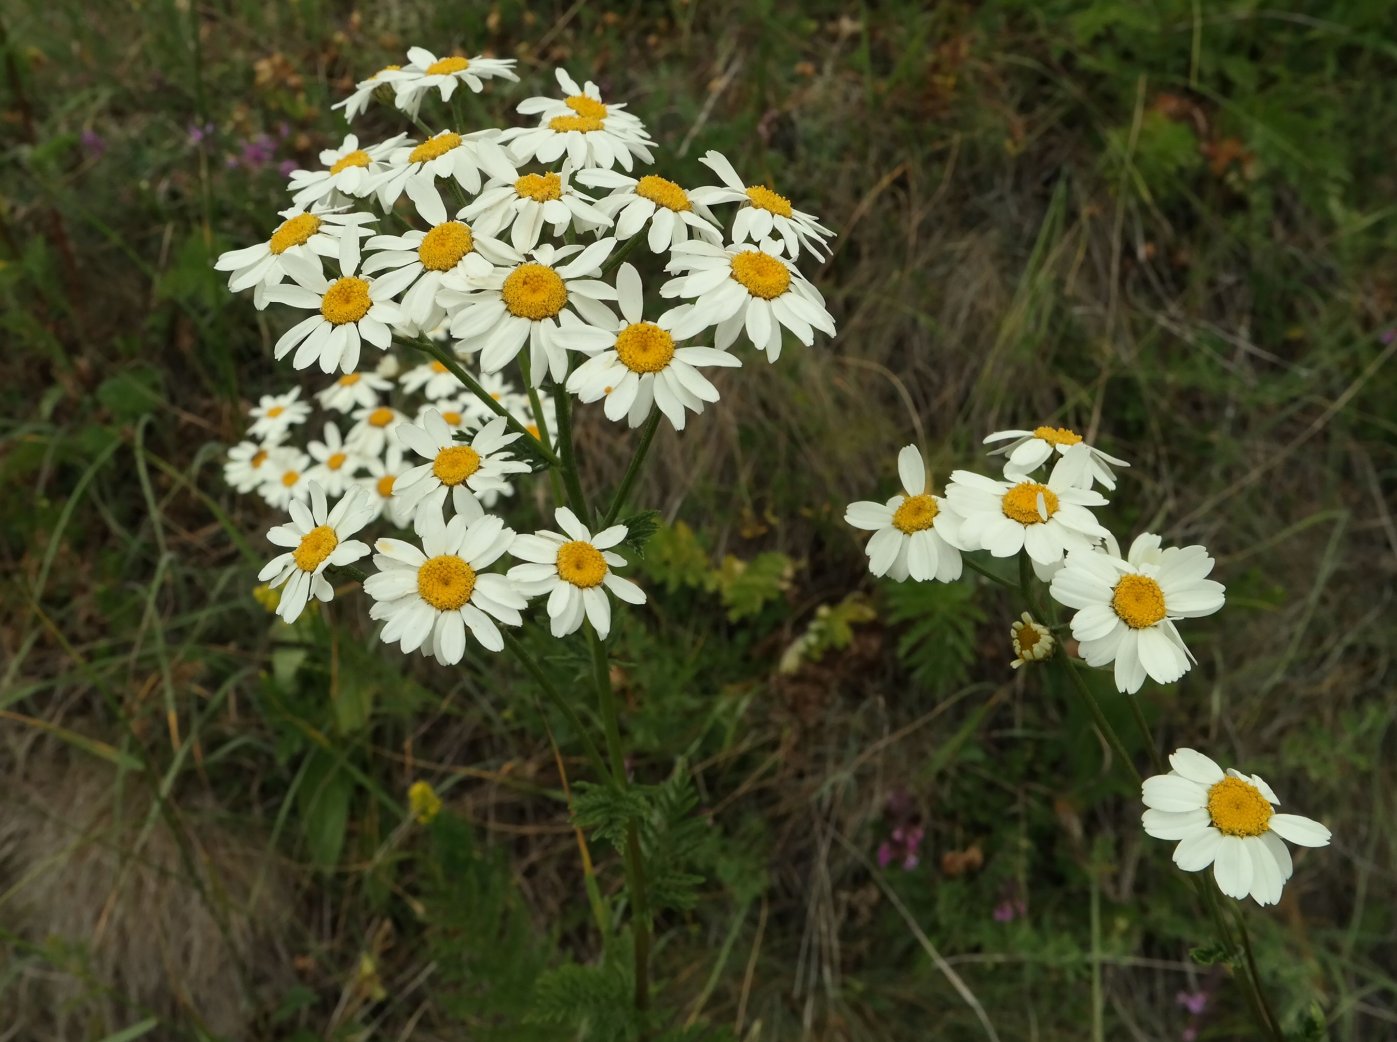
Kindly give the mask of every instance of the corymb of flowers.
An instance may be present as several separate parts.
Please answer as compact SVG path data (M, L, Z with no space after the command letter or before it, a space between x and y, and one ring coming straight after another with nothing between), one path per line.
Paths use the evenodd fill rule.
M603 642L618 623L614 616L646 602L645 590L625 574L634 557L631 527L620 513L660 423L678 431L719 403L726 370L835 333L835 322L806 272L825 258L834 233L775 186L710 151L700 161L723 185L684 184L639 115L589 81L555 70L556 91L517 100L518 126L462 125L454 95L518 89L515 61L413 46L400 62L363 75L353 93L332 107L351 123L376 106L397 110L401 132L374 142L352 132L319 153L319 166L290 173L286 201L269 214L254 243L228 251L215 262L234 292L249 292L256 309L274 309L273 356L307 382L265 395L250 413L245 440L229 449L224 473L230 486L287 514L268 533L281 552L261 573L286 622L360 583L383 644L450 664L506 649L523 626L563 641L580 632ZM619 487L592 499L584 493L572 445L572 417L584 408L613 423L632 460ZM521 483L541 480L556 501L543 515L521 494ZM942 576L958 559L948 549Z

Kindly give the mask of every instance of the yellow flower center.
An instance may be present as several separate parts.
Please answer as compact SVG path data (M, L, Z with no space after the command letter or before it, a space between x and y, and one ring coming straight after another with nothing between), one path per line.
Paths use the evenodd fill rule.
M377 493L383 498L388 498L392 495L394 486L395 479L395 475L385 475L377 479L375 486Z
M748 250L731 257L732 278L742 285L754 296L769 300L780 296L788 290L791 279L790 272L780 260L760 250Z
M320 525L303 536L297 548L293 553L293 559L300 570L313 573L333 552L339 544L338 536L334 529L327 525Z
M601 552L588 542L574 540L563 544L558 550L556 564L559 576L565 581L579 588L592 588L601 584L608 568Z
M675 344L671 335L659 326L648 322L638 322L627 326L618 333L615 348L620 361L632 371L640 374L660 372L668 366L675 353Z
M653 202L657 205L676 212L690 211L692 206L685 190L674 182L655 175L645 175L636 183L635 192L637 196Z
M274 255L279 255L291 247L302 245L320 229L321 221L319 217L309 214L301 214L285 220L271 236L268 245L269 251Z
M1060 445L1069 446L1082 442L1082 437L1071 430L1066 428L1056 428L1045 426L1039 426L1033 432L1033 437L1044 441L1056 446Z
M1014 638L1018 645L1021 653L1027 655L1039 642L1042 635L1036 627L1024 623L1015 633Z
M1271 804L1254 784L1229 775L1209 788L1207 807L1214 826L1225 835L1244 837L1258 836L1269 830L1269 821L1273 813Z
M526 425L526 429L530 435L537 440L541 440L541 435L539 427L535 424L531 423L531 424Z
M462 138L458 133L451 131L445 131L416 146L409 155L409 163L424 163L439 158L462 144Z
M449 75L463 71L469 67L469 60L462 56L450 56L436 61L429 65L424 72L428 75Z
M607 106L598 100L584 94L579 94L568 97L565 102L566 106L580 117L601 120L607 116Z
M1043 523L1054 515L1060 507L1057 495L1046 486L1040 483L1025 481L1016 485L1005 494L1002 501L1002 513L1007 517L1023 525L1033 525ZM1041 494L1044 502L1046 517L1039 513L1038 499Z
M374 427L381 428L385 427L394 420L395 415L392 409L385 407L380 407L375 409L368 415L367 419L369 424Z
M751 186L746 189L746 194L752 206L768 211L776 215L789 218L793 213L793 208L787 198L764 186Z
M460 412L448 410L441 413L442 418L449 426L460 426L463 421L463 417Z
M433 464L433 472L443 485L456 486L464 482L478 470L481 464L481 458L474 449L466 445L454 445L441 449L438 453Z
M368 284L365 280L351 276L338 278L328 287L322 299L321 312L328 321L337 326L358 321L364 317L372 306Z
M1116 614L1132 629L1149 628L1165 618L1166 610L1164 594L1158 583L1152 578L1136 574L1129 574L1122 577L1114 589L1111 605Z
M476 573L463 559L455 555L446 554L434 557L424 562L418 573L418 591L423 600L438 610L451 611L459 609L469 601L476 583Z
M268 409L265 415L268 418L277 418L286 412L285 407L277 405Z
M566 287L561 277L551 269L541 264L531 262L518 266L505 280L502 287L502 298L511 314L534 321L557 316L568 300Z
M376 73L374 75L371 79L375 79L379 76L386 72L395 71L399 71L402 67L399 65L387 65Z
M897 529L908 535L931 528L940 508L930 494L919 494L906 497L893 513L892 523Z
M342 452L337 452L328 457L326 461L326 467L333 471L338 471L343 466L347 459L347 455Z
M299 472L295 470L290 470L283 473L281 480L283 486L289 488L294 487L298 482L300 478Z
M450 271L468 253L473 249L473 236L468 226L458 221L449 221L434 227L427 232L418 249L420 261L427 270L438 271Z
M558 116L551 119L548 125L550 129L558 133L573 132L585 133L603 130L603 124L601 120L595 117L577 115L579 116Z
M436 374L444 374L448 372L447 367L439 361L434 360L429 363L430 370Z
M346 169L355 167L366 168L371 164L371 158L365 150L357 149L348 153L335 162L330 168L330 174L335 175Z
M411 785L408 792L410 813L420 825L429 825L442 810L442 801L430 784L419 779Z
M361 379L361 374L355 373L342 375L337 381L338 386L347 387L357 384Z
M550 172L546 174L527 174L517 179L514 185L518 197L531 199L538 202L544 202L561 199L562 193L562 183L559 174Z
M252 469L257 469L265 462L268 457L268 452L265 450L259 450L249 459L249 464Z

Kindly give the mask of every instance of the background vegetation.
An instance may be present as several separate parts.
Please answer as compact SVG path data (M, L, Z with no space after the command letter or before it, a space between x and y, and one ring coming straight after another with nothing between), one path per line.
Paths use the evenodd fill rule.
M586 772L563 720L548 718L509 663L491 658L450 673L373 645L357 599L285 629L250 596L272 514L221 484L220 451L241 436L246 405L290 378L269 356L279 321L227 293L211 259L265 234L282 202L282 163L306 164L344 132L329 103L413 44L518 57L524 85L487 94L481 107L499 124L561 64L629 102L691 184L703 150L720 149L841 233L818 279L841 326L835 342L723 375L723 402L681 436L663 430L645 494L667 519L642 565L652 605L625 618L619 670L637 780L661 786L677 879L656 955L660 1002L695 1039L1232 1039L1252 1036L1239 987L1206 950L1210 932L1162 845L1141 834L1138 798L1072 699L1040 674L1008 670L1007 624L1022 608L985 586L901 587L871 581L843 504L892 488L895 448L918 441L937 475L980 462L978 440L994 429L1063 421L1132 463L1108 516L1113 529L1207 544L1230 591L1227 610L1188 632L1201 663L1180 685L1139 695L1166 748L1189 743L1267 777L1291 807L1332 827L1333 848L1304 852L1278 909L1247 909L1268 990L1296 1038L1379 1039L1395 1035L1393 680L1397 381L1392 380L1397 17L1387 0L1268 5L1252 0L1064 0L435 4L32 1L5 5L0 190L0 533L0 1039L547 1039L606 1032L625 969L601 962L561 780ZM609 488L628 456L622 433L584 409L578 447L591 481ZM421 778L436 786L446 810L426 827L407 813L407 787ZM613 853L591 843L604 887L620 887ZM398 126L379 113L355 129L371 139ZM566 684L579 662L547 661Z

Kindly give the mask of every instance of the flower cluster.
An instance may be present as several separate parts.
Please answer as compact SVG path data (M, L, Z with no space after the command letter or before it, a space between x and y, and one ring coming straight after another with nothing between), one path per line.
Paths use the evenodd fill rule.
M298 388L265 397L251 412L247 439L230 450L224 472L230 485L292 515L269 536L287 550L262 573L282 593L278 613L293 621L312 597L327 601L334 592L325 571L371 555L375 570L362 581L383 641L449 664L462 661L469 643L499 652L535 598L543 601L556 638L589 626L604 639L611 629L612 599L641 605L644 591L620 574L628 528L572 497L553 512L557 528L517 534L498 513L523 477L541 467L566 467L571 397L632 428L664 419L677 430L721 396L706 370L741 367L744 345L776 362L788 338L808 346L836 329L822 298L797 265L802 256L827 254L831 231L766 184L744 181L725 157L711 151L701 160L721 184L688 187L652 171L657 147L639 117L559 69L559 96L528 97L515 107L529 124L501 129L443 125L415 139L403 134L368 143L352 133L319 154L320 167L290 172L287 203L264 241L222 254L215 266L261 310L277 304L303 313L277 337L273 356L328 379L307 401ZM377 102L389 103L420 126L426 102L517 80L511 60L436 54L414 46L403 64L380 69L335 106L351 122ZM346 538L374 521L393 527L367 544ZM643 242L643 262L625 259Z

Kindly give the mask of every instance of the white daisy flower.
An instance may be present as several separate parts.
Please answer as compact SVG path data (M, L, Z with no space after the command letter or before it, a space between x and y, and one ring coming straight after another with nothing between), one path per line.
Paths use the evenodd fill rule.
M339 412L348 412L356 408L374 408L378 403L381 395L392 387L392 381L374 373L364 372L350 372L342 375L327 387L316 393L316 399L323 408Z
M603 103L596 85L590 82L582 89L561 68L555 74L567 97L563 99L536 97L526 99L516 108L521 114L541 116L540 124L533 128L512 128L502 133L500 141L507 144L519 164L534 160L549 166L565 153L574 169L594 167L610 168L618 164L627 171L632 169L635 157L647 164L654 163L650 147L654 145L640 120L624 110L624 105Z
M571 168L566 162L558 172L520 174L512 164L493 175L483 186L479 196L461 211L461 215L487 235L499 237L508 229L511 245L519 252L535 248L546 224L554 238L562 238L569 228L590 232L610 226L612 218L595 206L592 197L580 193L571 185Z
M607 331L615 328L616 316L600 301L616 299L616 288L594 278L615 245L615 239L603 238L586 246L538 247L523 264L497 270L482 278L447 277L437 301L452 315L450 330L464 351L479 352L479 366L484 373L497 372L516 357L526 341L530 348L530 374L535 387L550 373L556 382L563 382L568 370L567 348L584 350L605 344ZM558 321L564 314L573 314L582 321L570 325L564 336Z
M327 603L333 596L333 588L323 575L326 567L350 564L371 552L367 544L350 538L373 519L374 513L361 489L353 489L327 512L326 492L312 480L308 485L310 505L294 500L289 503L291 523L271 528L267 538L276 545L293 548L271 560L258 574L258 579L275 588L284 586L276 612L288 623L295 621L311 597Z
M449 101L458 86L463 84L474 93L482 93L485 79L500 78L518 83L518 76L513 72L514 59L492 59L479 55L469 58L459 55L438 58L423 47L410 47L407 53L410 63L405 69L410 75L395 81L396 107L415 118L424 96L434 90L438 91L443 102Z
M391 433L399 424L408 422L408 417L397 409L384 405L377 405L358 409L350 415L356 421L347 434L346 441L360 456L371 457L382 455L387 444L391 443Z
M1094 483L1112 491L1115 487L1115 476L1108 464L1128 468L1130 464L1084 443L1081 436L1068 428L1041 426L1031 430L1007 430L994 433L984 439L985 445L1002 440L1010 443L993 450L991 454L1007 453L1004 470L1007 478L1016 479L1026 476L1050 460L1055 452L1065 458L1071 456L1074 465L1065 472L1072 484L1089 488Z
M419 426L423 426L427 413L436 411L449 428L456 430L464 428L471 424L471 412L467 403L471 401L479 402L473 394L467 398L457 399L446 398L427 403L420 407L413 421ZM491 412L489 418L494 418L496 414Z
M946 501L930 493L923 458L915 445L908 445L899 450L898 470L904 493L892 497L885 504L872 501L860 501L849 504L844 521L854 527L875 532L866 547L870 571L875 576L888 575L899 583L910 576L913 580L950 582L959 578L962 570L961 555L956 546L957 516L944 509Z
M401 65L388 65L365 80L358 82L353 92L343 100L332 105L332 110L344 108L346 120L350 123L359 115L366 111L375 93L381 90L390 90L395 83L418 78L420 74L415 70L405 70Z
M284 220L265 242L223 253L214 264L216 270L230 272L228 288L235 293L253 286L255 306L260 310L267 305L265 290L284 281L287 275L287 264L300 261L319 270L322 257L336 257L342 265L351 269L358 264L359 239L370 234L364 226L376 220L373 215L366 213L306 212L297 206L280 212Z
M444 277L452 272L467 276L487 275L495 266L521 263L523 257L510 247L460 220L448 219L447 211L438 194L420 194L416 201L419 213L431 227L426 231L410 230L401 235L379 235L369 240L365 248L373 252L364 261L364 273L394 271L406 290L401 297L400 308L406 320L414 329L427 330L440 324L445 314L435 301Z
M383 457L366 457L364 463L367 475L354 479L365 492L367 501L375 512L375 519L386 515L392 523L405 528L411 520L411 511L403 498L394 495L396 482L411 466L405 459L402 447L395 441L390 441L386 447Z
M721 243L721 232L716 219L707 207L697 202L677 183L653 174L645 175L637 179L613 170L590 169L577 172L577 180L591 187L610 189L612 194L595 201L595 207L615 221L613 233L618 242L628 240L648 224L647 245L653 254L663 253L688 240L691 234L714 243Z
M749 341L774 363L781 353L783 328L791 331L806 347L814 343L814 329L834 336L836 326L817 290L781 255L782 245L769 239L757 246L741 243L724 246L696 239L674 246L666 271L687 272L661 286L660 296L693 298L674 327L674 335L681 340L716 325L715 347L725 351L744 329Z
M247 433L250 438L266 443L279 443L288 432L291 426L305 422L311 413L310 404L299 400L301 389L297 387L280 395L262 395L257 406L248 411L253 421Z
M331 282L317 269L304 269L297 265L288 269L294 283L271 287L266 292L269 300L316 312L285 331L275 344L274 357L279 360L296 348L291 364L297 369L304 369L317 362L322 372L329 373L339 369L346 373L354 372L359 365L362 340L386 351L392 339L390 325L401 321L401 313L391 300L405 282L400 270L377 280L355 275L352 268Z
M1011 624L1011 639L1015 657L1010 664L1012 668L1017 669L1029 662L1043 661L1051 656L1056 646L1056 641L1047 627L1035 621L1029 612L1023 612L1020 619Z
M947 485L945 506L961 519L958 532L958 544L962 550L984 549L995 557L1011 557L1025 549L1033 562L1046 566L1059 562L1068 550L1088 550L1107 533L1089 510L1106 504L1105 498L1095 491L1075 487L1066 480L1059 463L1045 483L1031 480L1001 481L964 470L953 471Z
M267 474L264 483L258 486L258 493L271 507L286 510L292 501L304 501L310 496L306 474L311 465L311 460L305 453L289 448L274 458L275 468Z
M440 515L449 493L456 512L469 509L465 501L491 493L507 492L510 487L504 476L513 473L527 473L531 469L528 463L513 458L503 447L520 438L520 434L508 432L505 419L500 416L482 427L466 440L455 440L452 429L435 408L425 414L422 425L404 424L394 430L399 443L428 461L403 474L395 483L395 495L403 497L416 518L425 512L430 516Z
M324 441L310 441L306 449L315 462L306 477L321 486L328 496L337 496L352 484L353 475L366 464L366 459L345 444L337 425L328 421L324 427Z
M1241 901L1250 895L1261 906L1277 904L1292 872L1292 860L1284 840L1306 847L1327 847L1332 835L1324 825L1304 816L1274 812L1280 800L1264 779L1229 768L1225 773L1214 760L1190 748L1180 748L1170 756L1171 772L1144 779L1141 796L1147 809L1141 819L1148 836L1178 842L1173 854L1174 863L1184 871L1200 871L1212 866L1215 880L1223 894Z
M1073 550L1049 586L1052 597L1067 607L1079 609L1070 621L1073 637L1079 641L1083 659L1092 667L1113 663L1117 690L1130 693L1138 691L1147 675L1161 683L1174 683L1190 668L1191 657L1173 621L1210 615L1223 607L1225 586L1206 577L1216 564L1201 545L1160 550L1160 537L1147 533L1135 539L1125 560L1105 550Z
M625 262L617 272L617 288L620 308L626 324L616 333L607 333L601 350L579 366L568 378L566 389L588 403L605 398L605 415L613 421L625 417L630 427L639 427L656 403L677 431L685 427L686 410L701 414L705 403L719 400L719 392L697 368L705 366L740 367L737 357L710 347L677 347L671 331L673 312L655 322L643 321L643 290L639 274L633 265ZM564 335L570 332L571 324L563 325Z
M438 178L451 178L472 196L480 191L482 157L477 146L498 134L497 130L491 129L466 135L450 130L442 131L420 143L410 143L394 150L388 158L386 166L375 178L371 186L385 211L391 210L404 191L421 212L425 205L444 213L445 207L435 183Z
M462 660L466 648L466 630L487 650L498 652L505 646L497 622L518 627L526 601L506 576L482 571L508 550L516 535L496 516L481 516L471 520L459 515L446 524L439 518L429 518L422 534L423 548L390 537L376 541L374 562L379 571L365 580L363 589L374 601L369 617L387 622L379 637L386 643L398 643L405 654L418 649L449 666Z
M433 401L461 393L462 385L455 375L440 361L433 359L403 371L399 378L403 390L410 395L421 393L428 399Z
M251 492L267 480L268 475L274 471L285 451L270 440L246 440L229 448L224 468L224 478L228 485L238 492L243 493Z
M517 391L512 382L500 372L474 374L481 387L490 397L518 419L517 410L522 407L527 408L527 395ZM462 395L461 409L467 423L479 424L494 418L499 415L489 408L475 395Z
M386 168L386 159L406 136L402 134L366 148L361 148L357 135L348 134L338 148L324 150L318 155L324 169L315 171L300 169L291 172L288 187L296 206L306 207L319 200L334 206L343 198L357 198L369 194L377 178Z
M547 605L552 636L562 637L579 629L585 617L603 640L610 632L611 610L605 590L632 604L645 604L645 594L634 582L617 576L612 569L625 565L625 559L610 549L625 540L627 527L616 524L593 536L569 508L559 507L554 516L565 535L548 530L517 536L510 552L525 562L510 569L509 577L526 597L549 593Z
M735 217L731 235L734 242L749 240L759 242L774 234L780 235L791 258L797 257L802 246L817 256L829 256L827 241L835 233L818 222L814 215L794 209L788 199L764 185L747 185L724 156L716 151L709 151L699 161L714 171L723 182L722 186L701 187L690 191L689 196L693 201L709 206L721 203L736 202L743 204Z

